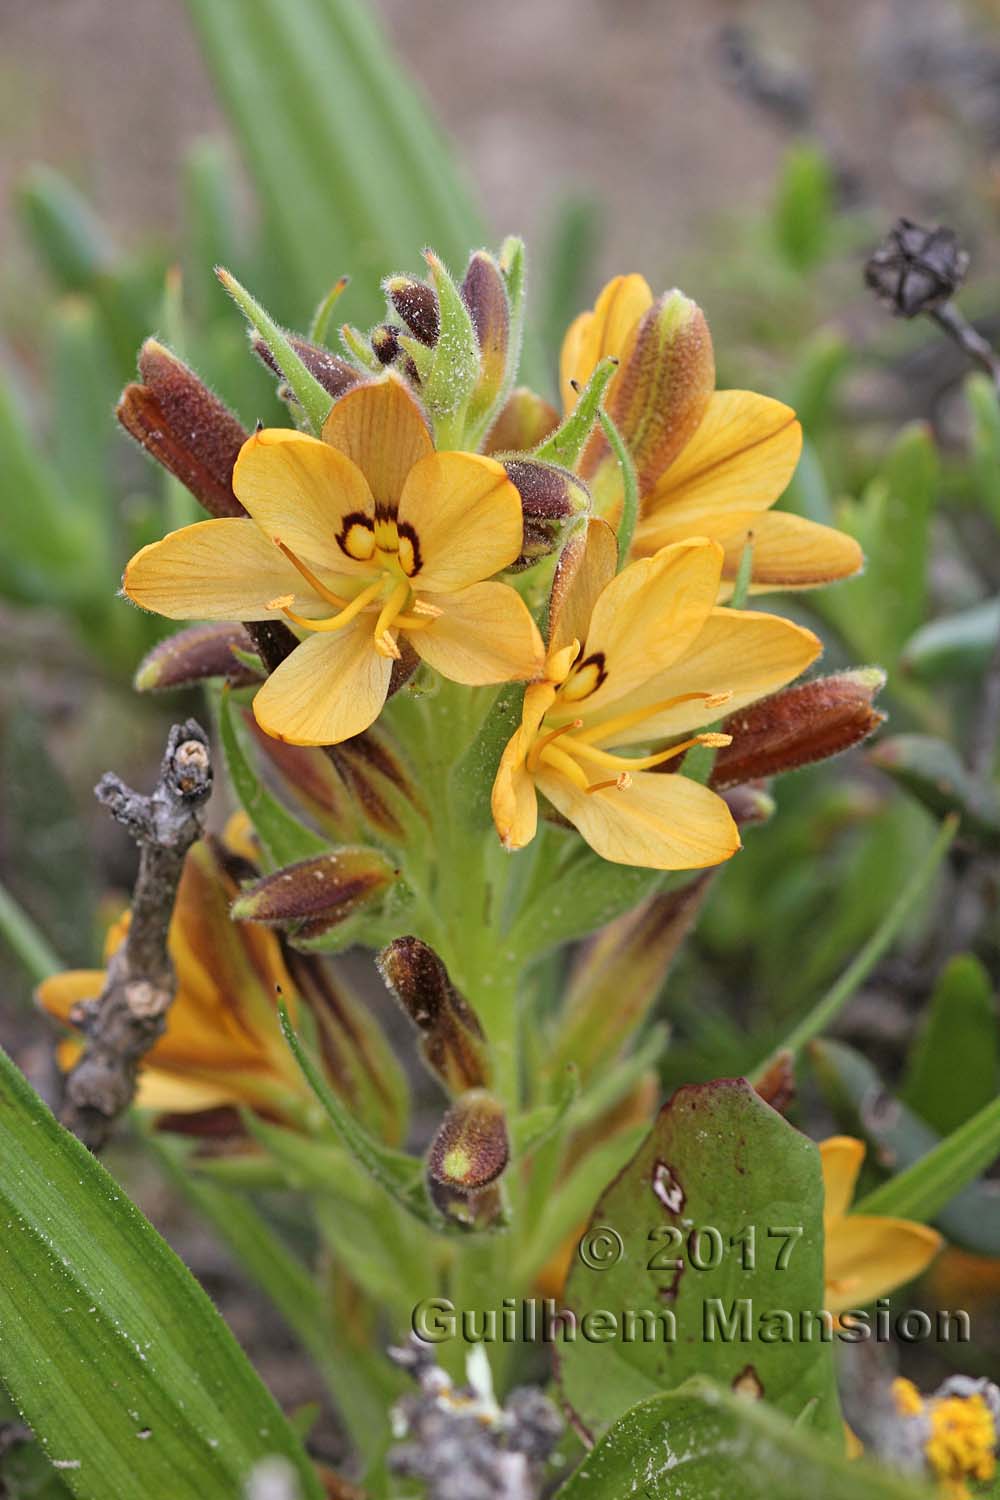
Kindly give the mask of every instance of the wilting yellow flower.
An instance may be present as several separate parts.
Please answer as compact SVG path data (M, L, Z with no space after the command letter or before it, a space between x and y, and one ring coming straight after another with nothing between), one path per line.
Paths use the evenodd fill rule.
M739 848L739 835L725 801L709 789L684 775L659 774L653 769L697 743L728 743L728 736L704 734L680 738L719 718L786 684L817 656L821 645L812 633L774 615L716 607L723 559L722 547L701 537L665 547L616 574L617 545L608 524L591 520L585 542L564 549L553 586L545 680L527 687L522 722L503 753L491 798L494 820L506 848L521 848L535 836L539 790L603 858L619 863L665 869L701 868L726 860ZM664 747L622 758L621 746Z
M236 875L252 871L234 864L232 852L240 841L230 835L228 850L210 841L194 845L186 857L169 934L169 946L177 978L177 993L168 1013L166 1030L141 1064L136 1105L159 1115L189 1115L192 1129L227 1123L217 1112L242 1107L290 1125L301 1125L315 1109L314 1099L281 1033L276 1004L281 996L295 1022L304 1003L312 1010L330 1080L380 1134L397 1139L400 1127L390 1076L391 1058L364 1012L339 985L335 988L322 961L310 955L285 953L277 933L258 924L233 922L229 910L240 889ZM44 1009L61 1022L72 1024L74 1007L101 994L106 975L103 970L77 970L54 975L39 985L38 999ZM104 954L108 960L123 941L129 925L128 911L109 930ZM60 1065L71 1068L83 1044L70 1038L60 1046Z
M916 1277L928 1266L942 1244L942 1237L934 1229L906 1219L848 1213L866 1148L863 1140L839 1135L819 1143L825 1191L824 1221L825 1239L825 1306L833 1315L863 1307Z
M614 356L621 360L605 402L635 461L640 490L640 516L632 549L640 556L692 535L714 538L725 550L723 577L731 586L747 539L753 539L753 586L756 590L806 587L848 576L860 568L863 555L852 537L797 516L769 509L788 485L798 461L802 437L794 412L781 402L747 391L716 391L714 358L709 328L699 307L676 290L655 299L643 276L618 276L604 287L593 309L580 314L567 331L562 350L561 381L565 408L570 411L577 398L575 385L585 385L601 357ZM621 472L602 435L592 440L581 465L601 514L616 524L621 502Z
M123 589L138 605L172 618L247 621L285 619L305 637L260 689L253 702L256 719L268 734L298 744L334 744L367 729L382 709L402 636L433 669L462 684L477 685L533 677L541 667L541 642L528 610L514 589L489 579L519 557L523 532L520 496L501 465L491 458L459 452L435 452L422 413L400 380L389 373L383 380L358 386L334 403L320 440L289 429L264 429L247 440L236 463L232 486L250 516L207 520L182 529L140 551L127 566Z

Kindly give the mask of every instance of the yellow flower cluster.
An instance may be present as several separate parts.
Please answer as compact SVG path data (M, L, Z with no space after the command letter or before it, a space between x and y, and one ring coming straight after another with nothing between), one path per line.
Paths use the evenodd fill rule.
M971 1500L968 1482L989 1483L997 1474L997 1448L1000 1441L995 1414L982 1390L972 1389L960 1391L948 1388L960 1384L975 1385L958 1377L933 1396L925 1399L911 1381L901 1378L894 1381L892 1391L897 1411L901 1417L920 1419L923 1454L945 1500Z

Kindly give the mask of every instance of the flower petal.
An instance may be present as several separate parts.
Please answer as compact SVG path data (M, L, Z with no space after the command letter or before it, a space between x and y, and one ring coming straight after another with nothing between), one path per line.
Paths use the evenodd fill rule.
M35 992L36 1001L49 1015L62 1022L69 1023L69 1013L75 1005L85 1000L98 998L102 993L106 973L102 970L72 970L53 974L39 984Z
M618 557L617 543L613 529L604 521L596 517L590 519L585 531L576 533L562 550L554 575L549 610L549 651L556 651L576 640L582 644L586 639L593 610L602 591L615 576Z
M140 1069L135 1101L136 1107L158 1113L185 1114L216 1108L229 1103L238 1104L244 1102L237 1086L227 1088L223 1082L206 1081L188 1076L179 1076L167 1070L154 1067Z
M596 601L576 669L586 673L588 663L599 662L598 686L586 696L574 696L572 674L567 684L567 700L558 706L559 713L581 714L589 723L593 714L631 693L683 656L699 635L716 601L723 553L716 544L697 538L664 548L650 558L631 563L611 580Z
M545 661L541 637L526 605L514 589L502 583L480 582L453 594L434 594L435 603L443 612L428 628L413 632L408 638L426 663L449 679L469 686L528 679L541 673Z
M712 394L696 431L644 502L642 531L658 520L686 526L689 534L701 531L702 517L728 510L755 511L767 509L785 489L794 472L801 450L802 432L793 410L781 402L747 391L719 391Z
M267 539L278 538L300 557L314 564L333 566L346 573L355 572L362 566L341 548L338 538L343 533L345 517L354 514L374 518L374 500L362 472L345 455L318 439L290 429L263 429L248 439L237 460L233 477L234 490Z
M648 743L709 724L780 688L800 674L821 653L821 642L812 632L780 617L760 612L713 607L700 633L678 661L665 671L652 676L635 691L588 720L588 725L688 693L731 694L723 706L707 707L701 699L676 704L634 726L599 741L606 746Z
M751 593L815 586L851 576L863 565L863 553L852 536L785 511L745 511L700 517L699 532L717 541L725 549L720 600L729 596L745 546L749 540L753 544ZM690 535L690 524L673 525L668 510L655 527L644 533L641 549L654 537L659 545Z
M535 778L537 786L561 813L572 822L599 856L616 863L667 870L701 868L718 864L730 858L741 846L738 830L724 801L707 788L687 777L646 771L631 774L629 786L621 790L613 786L591 793L582 791L564 777L542 765Z
M379 714L388 692L392 661L375 651L371 622L362 618L333 634L314 635L300 644L275 670L253 700L254 717L264 732L293 744L321 745L338 743L367 729Z
M918 1276L930 1263L942 1244L942 1236L929 1227L903 1219L848 1214L827 1226L825 1256L825 1300L828 1310L835 1314L851 1309L860 1309Z
M833 1136L818 1143L825 1192L824 1209L824 1219L828 1222L846 1215L852 1202L858 1177L867 1149L864 1141L850 1136Z
M128 562L123 581L124 593L140 607L173 619L248 621L284 618L280 610L266 607L277 596L293 596L293 609L307 615L328 614L331 606L320 599L254 521L242 517L205 520L185 527L142 549Z
M581 386L587 382L599 360L607 355L620 356L630 333L652 303L653 295L645 278L637 274L616 276L604 286L593 308L579 315L570 326L563 343L560 372L564 408L569 412L576 403L577 395L570 382L576 380Z
M420 564L413 585L420 590L451 592L490 577L514 562L522 549L523 521L520 495L501 463L483 456L456 452L430 454L415 465L405 481L399 501L398 524L412 526L417 536Z
M349 458L362 472L378 505L394 512L409 470L421 459L433 452L433 443L422 411L400 378L390 371L383 379L359 385L335 402L324 425L323 440Z
M537 830L537 798L533 780L526 768L525 762L537 727L536 722L533 728L523 723L517 730L503 751L491 794L491 810L498 834L505 848L513 850L519 849L531 842ZM528 688L528 693L537 692L537 688ZM549 688L550 699L553 690Z

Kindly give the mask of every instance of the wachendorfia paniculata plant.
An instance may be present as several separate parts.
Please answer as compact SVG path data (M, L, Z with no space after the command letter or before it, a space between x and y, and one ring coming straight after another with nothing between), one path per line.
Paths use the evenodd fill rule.
M366 1493L530 1497L563 1480L567 1498L617 1496L645 1453L647 1494L664 1497L699 1443L723 1488L749 1464L797 1474L798 1493L901 1496L896 1479L847 1464L831 1337L781 1339L782 1319L832 1327L921 1272L941 1244L925 1213L850 1213L864 1144L836 1136L819 1149L786 1120L803 1033L742 1078L687 1085L658 1109L656 1000L675 955L726 863L776 810L772 778L858 745L878 726L882 672L869 664L803 680L823 651L813 631L758 604L761 593L823 587L857 573L863 560L854 538L774 507L797 466L802 430L786 404L746 391L717 390L711 337L702 309L676 289L656 297L640 275L617 276L569 327L561 353L561 410L517 380L526 300L523 244L473 253L460 281L428 250L425 274L388 277L384 321L330 338L341 282L304 336L286 332L226 270L217 274L249 323L251 351L274 372L289 424L250 431L175 353L150 338L118 408L120 423L203 505L207 517L142 548L126 567L123 592L139 608L185 623L137 667L142 693L206 685L231 794L242 810L188 853L169 930L176 989L163 1031L139 1065L137 1105L161 1160L271 1293L326 1378ZM289 1256L251 1195L290 1188L307 1204L316 1248L305 1300L288 1294ZM58 974L41 986L41 1004L72 1029L60 1060L75 1067L104 974ZM990 1468L992 1408L983 1398L974 1474ZM127 915L109 934L109 963L128 938ZM379 975L400 1014L369 1003ZM540 1391L554 1374L565 1425ZM356 957L372 956L367 991ZM330 1494L360 1493L330 1476Z

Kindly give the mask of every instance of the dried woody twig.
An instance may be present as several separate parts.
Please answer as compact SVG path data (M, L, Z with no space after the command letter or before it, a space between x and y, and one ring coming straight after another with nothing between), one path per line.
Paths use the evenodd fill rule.
M139 1062L165 1029L167 1013L176 991L176 980L167 949L167 937L185 854L201 834L201 811L212 789L212 770L207 735L193 718L170 730L156 787L148 798L131 790L115 774L104 775L94 792L139 845L140 857L127 936L110 961L102 995L79 1004L72 1017L87 1037L85 1051L67 1079L62 1121L94 1152L105 1144L117 1119L134 1098Z

